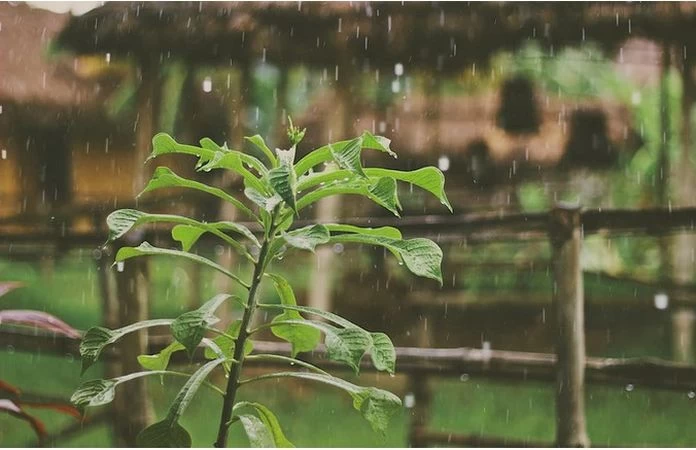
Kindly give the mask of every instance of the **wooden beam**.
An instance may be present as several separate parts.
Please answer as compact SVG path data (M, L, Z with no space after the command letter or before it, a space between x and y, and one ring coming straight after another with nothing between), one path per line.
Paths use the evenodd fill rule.
M582 235L579 206L558 206L552 211L549 232L553 250L552 261L554 284L552 297L555 316L557 367L556 394L556 444L561 447L589 447L589 440L586 430L584 395L585 362L584 295L580 256L581 256Z
M396 347L398 374L425 374L438 377L460 377L463 373L472 376L512 382L553 382L556 378L556 354L464 348L428 349L409 347ZM631 384L637 387L652 388L684 392L696 389L696 366L653 358L591 358L586 358L586 378L588 382L605 385L624 386ZM63 355L79 356L79 340L12 329L0 329L0 345L13 347L18 351ZM326 359L325 348L320 346L313 352L300 355L303 360L319 364L328 369L347 370L346 365ZM262 353L275 353L290 356L290 345L285 343L262 341L255 341L255 351ZM158 352L171 343L171 336L154 336L150 338L147 352L151 354ZM105 360L118 357L118 348L109 346L102 356ZM182 351L173 355L172 362L186 364L190 360ZM366 371L375 370L368 358L364 358L360 367ZM249 361L250 366L273 366L266 363ZM197 352L194 361L201 362L201 352Z

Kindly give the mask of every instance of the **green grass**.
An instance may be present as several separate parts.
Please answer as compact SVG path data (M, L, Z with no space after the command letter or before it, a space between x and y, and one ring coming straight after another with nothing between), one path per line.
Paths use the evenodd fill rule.
M474 379L467 380L433 379L434 399L430 424L433 429L456 433L494 435L518 439L552 440L554 433L554 405L552 385L531 383L499 383ZM386 436L374 433L342 392L306 383L283 384L270 381L252 386L240 396L266 404L277 413L288 436L297 446L393 447L406 445L409 410L395 418ZM589 386L587 396L587 418L590 437L595 444L638 446L650 445L673 446L696 446L696 429L691 426L692 410L696 401L688 398L687 393L642 390L638 385L631 393L620 387ZM25 287L3 297L3 308L28 308L46 310L83 329L99 321L99 294L96 268L90 251L72 253L57 263L51 276L37 264L0 261L0 279L25 281ZM72 358L40 354L15 353L12 349L0 348L0 379L16 384L27 392L68 398L80 381L78 361ZM153 299L151 307L153 317L176 316L184 309L187 266L160 259L152 265ZM181 422L192 433L195 446L210 446L216 431L220 399L204 389L191 405ZM609 350L612 355L639 355L663 353L651 332L628 340L615 337ZM0 446L23 446L34 442L34 436L27 425L7 416L0 416ZM150 390L158 417L162 417L182 382L168 378L163 385L152 378ZM111 438L107 426L98 426L57 444L63 446L111 446ZM295 256L282 272L300 287L307 284L309 259ZM501 281L506 278L482 273L480 281L473 280L471 271L466 282L484 289L520 287L520 280ZM375 378L365 376L356 382L390 388L403 397L403 379ZM608 286L589 277L587 281L588 291L629 294L633 288L619 284ZM50 431L57 431L74 420L43 410L38 415L45 419ZM203 271L202 298L213 294L212 274ZM526 281L527 289L546 288L546 274ZM243 446L248 445L240 430L235 427L229 442ZM101 368L98 364L87 373L88 378L98 378ZM272 289L262 294L273 297Z

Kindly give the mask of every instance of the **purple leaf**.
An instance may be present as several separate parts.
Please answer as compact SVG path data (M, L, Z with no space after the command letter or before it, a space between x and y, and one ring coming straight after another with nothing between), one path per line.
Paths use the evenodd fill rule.
M23 286L24 285L20 282L10 281L0 281L0 297L4 295L13 290Z
M78 339L82 336L79 332L61 320L50 314L44 312L31 310L4 310L0 312L0 324L9 324L33 326L37 328L56 333L72 338Z
M0 412L5 412L15 417L26 421L30 424L41 441L46 437L47 433L43 422L31 415L26 413L18 404L11 400L5 399L0 399Z

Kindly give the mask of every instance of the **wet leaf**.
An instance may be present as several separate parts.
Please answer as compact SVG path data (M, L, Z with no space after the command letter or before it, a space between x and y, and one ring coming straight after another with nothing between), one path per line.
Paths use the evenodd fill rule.
M186 348L188 355L192 358L193 354L203 338L208 328L220 320L214 314L220 305L231 297L231 295L223 294L219 294L204 304L196 310L187 312L181 315L173 321L170 327L174 338Z
M248 284L235 275L216 263L208 259L195 254L183 251L154 247L146 241L135 247L124 247L120 248L115 257L115 262L124 261L131 258L143 256L163 256L176 257L190 260L214 269L224 274L246 288L248 288Z
M306 227L287 232L282 233L283 238L287 244L293 247L314 252L317 245L323 244L328 242L330 237L328 229L323 225L312 225Z
M273 442L273 447L282 448L294 448L294 445L287 439L282 430L275 414L266 407L258 403L250 402L240 402L235 405L234 410L237 410L246 407L250 407L255 409L270 435Z
M380 236L356 234L340 234L331 236L331 242L346 242L361 243L382 246L389 250L401 261L403 261L406 266L413 274L424 277L436 280L442 285L442 278L441 265L443 256L442 251L439 246L432 241L424 238L418 238L407 240L392 239Z
M300 353L314 350L321 340L321 334L319 329L299 323L293 323L286 325L278 325L271 328L272 333L279 338L284 340L290 343L292 347L291 353L293 357ZM275 289L279 296L282 305L289 306L296 306L296 299L291 286L287 280L279 275L273 274L267 274L273 281ZM286 310L281 314L276 316L272 322L304 320L298 311L291 310Z
M372 338L371 357L373 364L377 370L386 371L391 374L395 374L396 354L395 349L391 340L385 333L370 333Z
M146 328L158 326L170 325L173 321L169 319L155 319L135 323L118 329L112 330L102 327L91 327L85 334L79 348L82 359L82 373L84 373L97 359L106 346L112 344L127 334L133 332Z

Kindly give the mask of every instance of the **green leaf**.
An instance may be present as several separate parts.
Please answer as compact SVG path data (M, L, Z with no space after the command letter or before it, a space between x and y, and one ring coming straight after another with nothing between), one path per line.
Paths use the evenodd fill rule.
M352 139L329 144L314 150L301 159L295 166L296 175L301 176L314 167L325 162L333 159L333 154L337 152L342 152L344 147L355 139ZM396 158L396 154L389 148L390 140L380 136L375 136L365 130L361 136L361 148L373 149L388 153L392 157Z
M370 236L379 236L388 238L402 240L402 233L396 228L387 226L376 228L368 228L342 224L324 224L332 236L341 233L348 233L365 235Z
M135 379L153 375L165 375L184 376L188 377L188 374L164 370L155 370L151 371L144 371L132 373L111 379L96 379L83 382L73 394L70 401L81 411L88 407L100 406L112 402L115 396L115 388L121 384ZM222 395L225 393L215 386L206 382L210 387Z
M418 238L407 240L400 240L377 236L350 234L342 234L338 235L332 235L331 242L352 242L383 246L389 250L402 261L411 272L416 275L437 280L442 286L442 277L441 266L443 254L439 246L432 241L424 238Z
M151 372L138 372L107 380L101 379L90 380L82 383L71 397L71 401L78 409L83 410L87 407L93 407L107 404L113 401L115 394L115 388L120 384L138 378L155 374L165 375L174 373L165 371L153 371Z
M385 333L370 333L372 340L371 357L373 364L377 370L386 371L391 374L394 374L396 362L396 354L395 349L391 340Z
M255 416L251 415L240 415L238 417L242 425L249 440L250 448L271 448L276 447L274 439L271 431L262 420Z
M328 229L323 225L313 225L287 232L283 232L282 235L286 243L292 247L309 251L314 252L317 245L327 243L330 237Z
M319 343L321 339L320 331L313 327L294 323L294 324L274 326L271 330L275 336L292 344L292 357L296 357L297 353L310 351L314 350ZM280 298L282 305L289 306L296 306L296 299L291 286L285 278L275 274L267 274L273 280L274 286ZM272 320L276 322L288 320L301 320L303 319L299 312L292 310L286 310Z
M391 140L385 137L381 136L376 136L371 133L367 131L364 131L362 137L363 138L362 143L363 148L366 148L378 150L387 153L392 157L396 159L397 158L397 154L391 150L390 146Z
M371 425L374 431L385 433L391 417L401 409L401 400L396 396L390 392L372 387L362 389L353 395L353 404L354 408L360 411L363 416Z
M166 419L171 423L176 423L188 406L199 388L213 369L222 363L227 359L219 358L203 365L195 372L191 376L186 382L177 395L171 405Z
M370 168L365 170L366 174L371 177L388 177L413 184L431 193L440 200L440 202L448 208L452 213L452 208L444 190L445 180L444 174L437 168L430 166L411 171L402 171L379 168Z
M329 149L334 160L340 168L348 170L362 177L366 177L360 161L362 145L362 136L349 141L348 143L342 146L334 146L329 143Z
M375 179L385 177L409 183L417 186L431 193L441 201L452 212L452 208L444 190L445 181L444 174L438 169L434 167L426 167L412 171L402 171L380 168L364 168L364 174L371 179ZM333 182L339 181L348 182L352 181L353 172L349 170L333 170L325 169L324 171L307 175L302 177L298 181L298 192L302 192L318 185L326 185Z
M297 178L293 166L293 161L295 152L294 147L289 151L277 150L280 165L269 171L268 176L269 183L273 189L287 204L293 211L297 212L296 204L297 188Z
M242 245L223 232L232 231L250 240L256 245L260 247L259 242L250 230L243 225L225 221L210 223L205 223L183 216L163 214L153 214L131 209L123 209L112 212L107 218L107 224L110 230L109 240L119 239L134 227L149 223L173 223L181 225L184 229L175 227L172 231L173 238L181 242L187 252L204 232L209 232L219 237L231 245L241 253L245 255L246 251Z
M200 142L202 147L213 151L225 154L230 153L236 154L244 164L256 170L261 175L265 175L268 170L262 162L253 156L240 152L232 150L219 146L215 142L208 138L203 138Z
M198 240L205 232L207 230L189 225L177 225L172 229L171 234L173 239L181 243L183 251L188 252Z
M244 191L244 195L263 210L269 212L271 212L283 199L276 193L271 196L267 196L263 194L257 190L252 188L246 188Z
M337 329L334 333L326 333L325 338L327 357L333 360L346 362L358 374L360 361L372 344L369 334L366 334L364 330L356 328Z
M70 399L71 403L77 407L81 412L87 407L99 406L110 403L115 398L115 387L118 383L113 380L96 379L83 382L73 394Z
M232 358L234 354L236 339L238 337L241 326L241 320L234 320L229 326L225 332L225 335L218 335L213 341L227 358ZM219 356L210 348L206 348L204 352L204 357L207 359L215 359ZM249 355L253 350L253 341L247 339L245 342L244 354Z
M191 438L189 434L179 423L179 419L186 409L195 395L198 389L205 381L210 372L218 365L227 360L220 358L205 364L192 374L181 389L174 400L165 419L150 426L141 431L136 440L137 445L143 447L191 447Z
M225 301L229 299L232 295L222 294L218 294L199 308L193 311L187 312L179 316L171 325L171 329L173 337L186 348L188 355L192 358L193 354L203 338L208 328L220 320L214 314L218 307Z
M339 182L325 186L307 193L298 200L297 207L298 211L323 198L334 195L360 195L368 198L398 216L400 207L396 186L396 182L393 178L384 177L376 179L359 179Z
M278 419L270 409L258 403L248 402L240 402L235 405L234 410L245 407L250 407L255 409L271 435L274 443L274 447L283 448L294 448L294 446L285 436L280 426Z
M266 144L264 140L259 134L249 137L245 137L245 139L253 144L262 151L273 167L277 167L277 161L270 148Z
M358 343L349 347L340 343L334 343L327 336L328 344L335 349L331 359L359 361L363 353L357 355L358 350L369 348L374 366L381 371L386 371L393 374L395 369L396 355L394 347L389 337L382 333L370 333L338 315L315 308L303 306L298 306L290 301L281 305L271 304L259 304L259 308L270 309L282 309L286 311L273 320L299 320L303 318L288 313L292 312L305 313L319 316L344 328L351 331L349 333L363 336L356 336ZM339 339L345 343L346 336L339 334L334 339ZM336 358L337 352L340 356ZM355 354L350 353L355 350Z
M263 326L270 328L276 335L277 329L286 330L286 337L280 337L287 340L292 339L309 341L309 334L304 330L311 327L324 333L327 357L336 361L344 362L358 374L360 361L372 344L370 334L359 328L340 328L321 322L303 319L292 319L288 318L290 310L286 312L276 317L271 323Z
M140 355L137 359L140 365L147 370L167 370L172 353L186 349L183 345L178 342L173 342L158 353L153 355Z
M191 155L199 158L198 166L212 159L214 151L194 146L178 143L169 135L165 133L158 133L152 138L153 151L149 157L148 161L162 155L175 153Z
M398 217L400 216L399 211L401 207L398 197L398 193L396 181L392 178L386 177L382 177L371 183L368 188L368 197L391 212Z
M236 151L231 151L226 153L216 152L211 160L199 168L200 171L208 172L214 169L227 169L235 172L242 176L245 186L252 187L262 192L266 192L267 190L266 186L261 182L261 180L244 167L243 161L247 155L244 155ZM267 171L265 168L261 173L265 175Z
M232 196L220 189L192 180L186 179L177 175L167 167L157 167L154 172L153 176L143 191L138 196L157 189L166 188L186 188L196 190L210 194L230 203L253 219L259 220L248 207Z
M153 424L142 430L138 435L136 439L136 446L144 448L190 448L192 445L192 440L189 432L177 422L170 423L169 421L164 420Z
M247 289L249 289L249 285L238 277L221 266L210 260L195 254L182 251L155 247L145 241L137 247L123 247L116 253L115 262L124 261L131 258L143 256L163 256L178 257L190 260L214 269L224 274L234 280Z
M304 379L327 384L342 389L351 395L354 408L359 411L370 424L374 431L385 432L389 421L392 416L401 409L401 400L393 394L387 391L372 387L361 387L348 382L342 379L329 375L307 372L280 372L268 374L260 375L248 381L257 381L267 379L287 377Z
M169 319L155 319L135 323L118 329L112 330L102 327L91 327L85 334L80 344L79 348L82 359L82 373L84 373L97 359L106 346L112 344L127 334L132 332L151 327L169 325L173 321Z

